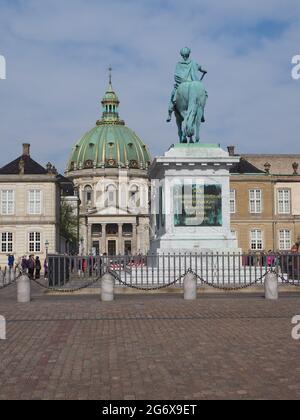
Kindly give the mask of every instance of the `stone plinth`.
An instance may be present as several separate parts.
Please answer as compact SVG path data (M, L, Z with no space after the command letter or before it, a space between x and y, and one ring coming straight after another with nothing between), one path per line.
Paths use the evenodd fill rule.
M162 156L155 159L150 169L150 174L155 191L154 206L151 213L158 213L152 217L154 237L151 243L151 253L170 253L189 252L197 253L204 252L239 252L237 240L230 227L230 168L240 160L239 156L231 156L216 144L176 144Z

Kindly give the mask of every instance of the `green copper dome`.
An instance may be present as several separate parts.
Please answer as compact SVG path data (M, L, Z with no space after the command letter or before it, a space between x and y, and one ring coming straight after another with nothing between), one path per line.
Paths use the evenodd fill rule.
M102 100L103 111L102 118L96 122L96 127L89 131L78 141L73 149L71 157L68 164L67 171L73 171L85 169L110 168L122 168L147 169L151 162L151 157L148 148L136 134L125 125L124 121L120 120L118 112L119 102L118 98L112 87L110 75L109 86Z

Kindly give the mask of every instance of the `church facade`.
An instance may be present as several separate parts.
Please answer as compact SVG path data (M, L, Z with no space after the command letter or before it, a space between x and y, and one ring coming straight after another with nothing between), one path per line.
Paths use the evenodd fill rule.
M109 86L102 100L102 118L96 122L96 126L84 135L74 146L66 170L66 176L73 181L79 200L79 237L81 254L91 254L95 255L108 254L112 255L121 254L146 254L149 249L149 190L148 169L151 162L151 158L148 148L143 142L119 117L119 100L112 86L110 77Z

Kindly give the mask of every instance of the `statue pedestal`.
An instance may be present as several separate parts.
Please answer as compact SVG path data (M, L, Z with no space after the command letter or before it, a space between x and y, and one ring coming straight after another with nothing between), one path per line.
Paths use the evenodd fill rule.
M239 253L236 236L231 232L230 223L230 168L240 160L239 156L231 156L216 144L198 144L177 144L169 149L164 156L157 157L150 168L150 176L152 180L154 192L152 214L152 230L155 235L152 239L150 253L195 253L214 252Z

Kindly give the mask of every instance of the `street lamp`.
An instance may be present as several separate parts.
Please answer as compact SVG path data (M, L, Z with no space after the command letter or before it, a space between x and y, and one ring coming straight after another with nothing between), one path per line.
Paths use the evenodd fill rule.
M46 256L47 259L48 255L49 245L50 245L48 240L46 240L45 242Z

